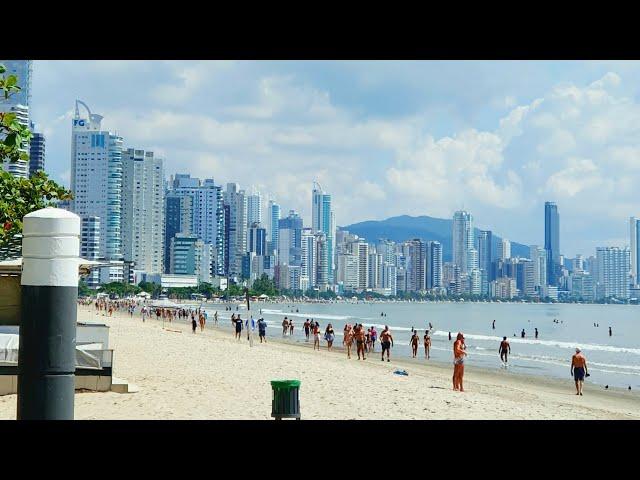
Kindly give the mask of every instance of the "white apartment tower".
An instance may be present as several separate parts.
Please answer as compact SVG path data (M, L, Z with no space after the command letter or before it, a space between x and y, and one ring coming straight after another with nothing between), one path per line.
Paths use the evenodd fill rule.
M123 163L122 224L123 254L125 261L134 261L135 269L150 273L162 273L164 256L164 173L163 160L155 157L153 152L129 148L123 154L122 159Z
M458 211L454 213L453 222L452 234L453 254L453 263L460 268L461 273L468 273L471 269L469 263L469 251L474 248L473 221L472 215L465 211Z

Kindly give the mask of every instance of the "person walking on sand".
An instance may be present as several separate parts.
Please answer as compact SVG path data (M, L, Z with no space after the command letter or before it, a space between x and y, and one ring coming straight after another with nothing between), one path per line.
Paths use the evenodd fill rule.
M287 319L286 315L282 323L283 331L282 333L283 337L287 335L289 323L288 318Z
M371 352L374 352L375 350L375 343L377 339L377 331L376 331L374 326L372 326L371 329Z
M195 319L195 316L192 315L192 333L196 334L197 324L197 323Z
M412 358L416 358L418 349L419 339L417 332L418 331L414 331L411 337L410 341L410 345L412 349Z
M382 356L381 361L384 361L384 356L386 350L387 353L387 362L390 362L390 349L393 345L393 338L388 326L386 324L384 330L381 332L380 337L382 348Z
M464 366L464 357L468 355L465 350L464 335L458 332L456 340L453 345L454 361L453 384L453 390L456 391L464 392L463 384Z
M236 338L239 340L241 339L241 335L242 329L243 328L242 321L239 314L235 317L234 321L235 325L235 334L234 338Z
M353 339L353 332L350 324L346 324L344 329L343 332L343 343L345 346L347 354L347 358L350 359L351 357L351 350Z
M261 317L258 321L258 327L259 333L260 343L266 343L266 329L267 325L265 320Z
M325 332L325 340L327 341L327 345L328 351L331 351L333 342L335 338L335 333L332 324L328 324L328 325Z
M355 335L357 349L358 359L359 361L362 353L362 360L366 360L365 353L365 333L363 325L361 324L356 326Z
M218 316L217 311L215 311L214 316L214 325L218 326Z
M499 348L500 358L502 362L505 367L507 366L508 358L508 354L510 354L510 345L508 341L506 336L504 336L502 341L500 344Z
M320 350L320 324L316 321L315 324L313 328L314 342L313 349L316 350L316 346L318 351Z
M582 396L583 385L585 376L589 376L587 367L587 363L586 358L581 352L580 348L576 348L575 351L576 353L572 356L571 367L571 374L574 378L577 393L575 394Z
M289 322L289 335L292 336L293 336L294 330L294 323L292 319Z
M424 344L425 356L428 360L430 357L431 337L430 338L429 329L425 331L424 340Z

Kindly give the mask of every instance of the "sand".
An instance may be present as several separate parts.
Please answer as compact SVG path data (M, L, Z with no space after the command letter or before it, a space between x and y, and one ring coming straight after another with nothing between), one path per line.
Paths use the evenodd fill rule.
M96 315L92 308L80 307L79 320L110 324L110 345L114 350L114 375L136 385L140 391L128 394L88 392L77 393L75 399L75 419L271 419L271 379L301 379L300 399L302 419L640 419L640 397L634 392L607 390L587 383L583 397L576 396L572 380L562 381L474 368L470 358L465 370L465 393L451 391L452 366L428 362L424 359L381 362L377 352L364 361L348 360L342 351L327 352L324 342L320 352L314 351L307 345L276 339L281 334L277 328L268 328L269 343L262 345L256 340L251 348L246 340L235 341L230 330L208 326L204 333L193 334L185 321L175 322L166 330L155 320L142 322L138 313L132 318L122 312L110 318ZM0 419L14 419L16 414L16 395L0 396ZM409 376L399 376L392 373L398 368L408 370Z

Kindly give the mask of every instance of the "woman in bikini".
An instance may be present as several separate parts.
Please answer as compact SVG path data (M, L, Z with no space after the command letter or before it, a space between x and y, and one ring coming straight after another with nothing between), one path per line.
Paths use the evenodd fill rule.
M467 354L465 350L466 346L464 341L464 337L462 333L458 333L453 346L454 360L453 387L454 391L458 391L463 392L464 358Z
M431 339L429 334L429 330L426 330L425 333L424 338L424 342L425 356L428 360L430 357L430 353Z

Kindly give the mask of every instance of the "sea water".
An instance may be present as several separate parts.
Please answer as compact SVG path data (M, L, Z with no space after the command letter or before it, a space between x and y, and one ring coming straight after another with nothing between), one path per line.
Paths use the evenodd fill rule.
M485 368L504 369L497 350L504 335L512 345L507 370L512 374L533 374L570 380L570 363L576 347L581 348L587 359L590 376L586 381L590 383L636 389L640 389L640 307L635 305L528 304L524 303L418 302L380 302L297 304L275 304L259 302L252 305L252 313L257 320L260 309L268 325L267 336L281 336L281 325L285 315L295 323L293 341L304 341L303 322L308 318L319 322L322 334L330 322L336 333L335 344L340 346L344 324L361 323L367 327L375 325L379 336L384 325L389 325L394 339L392 357L412 357L409 343L412 328L417 329L420 338L419 361L427 362L424 356L423 335L432 323L430 361L453 363L452 344L458 332L464 332L468 356L465 364ZM227 321L233 311L224 311L224 306L205 305L210 315L217 311L221 321ZM379 339L374 353L369 355L369 360L377 360L380 353ZM539 331L538 339L534 338L535 327ZM244 309L239 311L244 319L246 313ZM613 336L608 336L611 325ZM520 337L524 328L525 338ZM448 340L449 331L453 341ZM495 319L495 330L491 327ZM323 338L320 345L325 346Z

